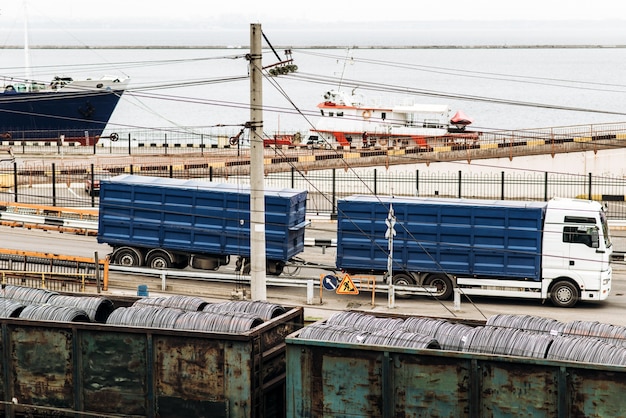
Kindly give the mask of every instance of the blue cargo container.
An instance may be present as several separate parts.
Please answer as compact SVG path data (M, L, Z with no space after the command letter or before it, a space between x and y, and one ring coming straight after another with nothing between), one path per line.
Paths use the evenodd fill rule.
M504 201L494 204L488 201L451 199L399 198L380 198L373 196L353 196L339 202L338 209L338 234L337 267L348 270L360 270L366 265L368 269L383 271L387 269L388 255L387 226L385 222L391 203L398 223L395 227L393 269L398 270L422 272L426 271L468 276L498 276L514 278L524 278L536 281L541 280L541 248L544 212L548 203Z
M122 175L101 182L98 242L110 244L114 249L112 259L114 263L130 266L147 266L155 268L183 267L189 264L195 268L215 269L229 262L231 256L239 256L244 268L250 256L250 192L248 186L130 175ZM266 251L268 273L279 274L287 261L303 251L307 192L293 189L265 189L265 209Z

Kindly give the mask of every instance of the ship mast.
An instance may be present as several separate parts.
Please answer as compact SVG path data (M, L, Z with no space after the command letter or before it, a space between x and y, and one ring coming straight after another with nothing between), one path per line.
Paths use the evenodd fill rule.
M26 0L23 1L24 19L24 72L25 84L28 92L31 90L31 84L32 76L30 59L29 42L28 17L27 8L27 4Z

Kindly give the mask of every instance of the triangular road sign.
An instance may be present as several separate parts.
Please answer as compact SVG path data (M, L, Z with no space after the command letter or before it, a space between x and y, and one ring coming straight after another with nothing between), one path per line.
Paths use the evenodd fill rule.
M355 295L359 294L359 292L351 278L350 275L346 274L339 285L336 290L336 294L350 294Z

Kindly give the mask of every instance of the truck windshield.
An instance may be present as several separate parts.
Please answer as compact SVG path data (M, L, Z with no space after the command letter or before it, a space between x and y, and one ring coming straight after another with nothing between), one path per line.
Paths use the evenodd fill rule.
M606 215L604 211L600 211L600 219L602 226L602 230L605 244L606 248L608 248L612 245L610 237L609 232L608 224Z

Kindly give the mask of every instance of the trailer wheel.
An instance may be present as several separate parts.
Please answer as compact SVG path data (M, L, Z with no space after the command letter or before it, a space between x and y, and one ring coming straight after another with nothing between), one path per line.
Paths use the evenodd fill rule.
M550 298L553 304L558 307L562 307L567 308L575 306L577 302L579 297L578 290L575 285L568 281L559 281L552 286L550 294Z
M143 262L143 258L141 254L137 249L130 247L122 247L117 249L114 253L114 259L116 264L129 267L140 267Z
M437 291L433 296L438 299L443 300L450 299L453 293L453 286L452 282L448 276L443 274L437 274L429 277L425 280L424 284L429 287L436 287Z
M272 275L275 276L280 276L284 270L285 264L283 261L266 260L266 274Z
M156 269L170 269L174 264L174 260L171 254L166 251L160 250L152 250L147 254L146 261L146 265L151 268Z

